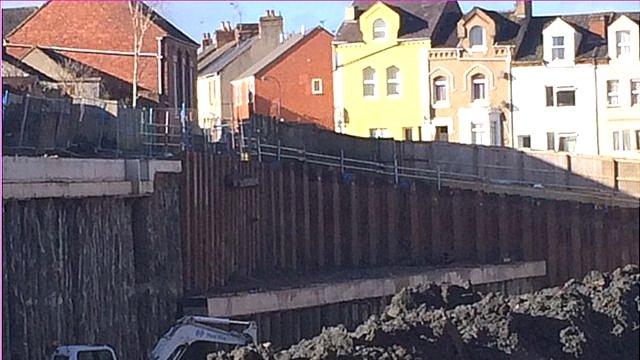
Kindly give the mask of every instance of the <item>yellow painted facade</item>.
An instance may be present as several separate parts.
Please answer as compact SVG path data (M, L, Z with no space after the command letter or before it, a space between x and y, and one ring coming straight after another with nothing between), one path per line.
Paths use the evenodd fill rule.
M334 88L336 92L336 131L351 135L365 137L372 136L372 129L386 129L377 133L385 137L392 137L397 140L405 140L409 128L414 141L419 139L421 129L429 110L429 96L427 66L428 53L431 43L428 39L399 40L397 36L400 23L400 16L385 4L378 2L362 14L359 19L359 25L364 42L352 43L334 43L335 66L334 75ZM363 71L367 68L375 70L374 81L366 83L374 85L373 96L365 96ZM393 79L393 87L399 87L398 94L388 94L387 69L398 69L397 78ZM374 21L383 20L386 27L384 38L374 39Z

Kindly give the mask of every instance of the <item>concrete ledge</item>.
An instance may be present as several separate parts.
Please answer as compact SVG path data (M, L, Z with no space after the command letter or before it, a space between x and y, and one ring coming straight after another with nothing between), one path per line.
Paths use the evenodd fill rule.
M156 173L181 173L181 162L176 160L100 159L51 158L39 157L3 157L3 199L21 199L63 197L69 198L78 197L107 196L133 196L151 194L154 190L154 181Z
M541 277L546 275L546 261L538 261L499 265L485 265L473 267L467 267L436 269L428 269L418 273L382 278L342 281L278 290L215 296L207 298L207 311L209 316L218 316L229 317L276 311L304 308L363 299L367 299L393 295L406 286L414 286L427 283L441 283L446 282L454 284L463 285L469 281L473 284L484 284L519 279Z

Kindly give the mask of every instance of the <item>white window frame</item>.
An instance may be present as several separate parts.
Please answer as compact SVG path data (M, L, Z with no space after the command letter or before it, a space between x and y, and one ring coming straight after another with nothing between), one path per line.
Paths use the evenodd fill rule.
M571 86L562 86L560 87L554 87L554 107L575 107L577 102L576 96L577 91L575 87ZM559 105L558 98L558 93L564 91L573 91L574 93L574 104L572 105Z
M527 134L528 135L518 135L517 139L518 147L518 148L525 149L531 149L531 135ZM524 139L527 138L529 142L529 145L527 146L524 145Z
M484 28L479 25L475 25L470 28L469 33L469 43L471 50L475 51L476 50L482 50L486 49L487 45L486 44L486 32ZM481 38L481 43L479 44L473 44L471 35L475 28L480 30Z
M397 67L392 65L386 69L387 82L387 86L386 90L387 96L392 97L399 97L401 94L401 88L400 69ZM389 85L396 85L396 93L390 93L389 90ZM389 71L393 69L395 69L395 77L390 79L389 75Z
M443 107L448 106L449 102L449 95L448 78L445 76L438 76L433 79L432 85L433 87L433 105L437 107ZM437 95L439 94L437 90L439 86L444 88L444 99L438 99Z
M606 87L607 95L606 93L607 103L608 107L616 107L620 106L620 84L619 80L606 80Z
M617 130L612 132L613 141L612 142L612 147L613 151L620 151L620 142L621 144L620 131L617 131Z
M623 58L627 57L631 55L631 32L628 30L620 30L615 32L615 38L616 58ZM620 40L618 36L620 34L626 34L627 36L626 40ZM622 49L626 49L623 53Z
M471 78L471 98L472 102L476 103L477 102L486 102L488 97L488 85L487 76L481 73L475 73ZM475 85L478 84L482 84L483 86L483 97L481 98L475 98ZM474 79L474 77L478 76L478 75L482 76L482 79Z
M640 79L631 79L630 82L630 102L631 106L640 106Z
M561 133L559 134L558 135L558 152L574 153L576 149L577 145L577 133ZM573 149L561 150L560 147L563 138L574 138L574 147Z
M485 128L483 124L481 123L473 123L472 121L471 126L471 143L473 144L480 145L484 145Z
M375 97L377 93L376 86L376 70L371 67L367 67L362 70L363 81L362 85L363 95L364 98L373 98ZM373 90L371 95L369 95L365 94L365 89L367 85L371 85L371 86ZM367 69L371 69L372 78L370 79L366 79L365 76L365 72Z
M387 35L387 25L383 18L379 18L375 20L374 21L372 25L372 36L373 40L382 40L386 39ZM378 34L381 33L381 35L375 35Z
M554 61L562 61L566 60L566 47L565 36L552 36L551 39L551 60ZM554 50L562 50L562 57L556 57L555 54ZM556 45L555 42L556 39L561 39L562 41L562 45Z
M323 86L322 79L320 78L313 78L311 81L311 91L312 95L322 95L323 93ZM320 85L319 86L319 88L317 91L315 85L316 84Z
M389 138L389 130L386 128L370 128L369 130L370 134L370 138Z

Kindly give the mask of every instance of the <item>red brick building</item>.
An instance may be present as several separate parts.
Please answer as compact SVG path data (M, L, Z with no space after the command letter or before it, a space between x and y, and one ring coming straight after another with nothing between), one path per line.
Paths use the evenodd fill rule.
M333 130L332 44L333 35L322 27L317 27L304 34L297 34L290 37L263 59L255 64L233 81L233 97L234 119L247 119L252 113L276 117L291 122L312 123L325 128Z
M128 2L124 1L109 2L97 1L49 1L29 16L6 35L5 46L8 53L19 59L34 46L58 52L62 55L121 80L131 83L133 78L133 27ZM199 44L190 38L154 11L145 6L144 8L151 12L153 21L144 36L139 64L139 90L141 98L163 107L180 107L183 101L187 107L196 108L196 55Z

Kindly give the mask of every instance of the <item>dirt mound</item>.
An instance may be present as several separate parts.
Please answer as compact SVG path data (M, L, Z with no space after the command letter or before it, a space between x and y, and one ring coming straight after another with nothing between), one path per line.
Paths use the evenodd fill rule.
M470 289L457 286L432 284L404 289L393 298L390 304L381 315L371 317L351 333L343 327L325 328L321 334L312 339L304 340L289 348L277 352L263 345L240 348L228 353L211 354L210 359L241 360L278 359L470 359L640 359L639 340L640 316L640 276L637 265L630 265L610 273L592 272L580 281L572 280L561 287L546 289L530 294L515 296L507 296L493 293L481 296Z

